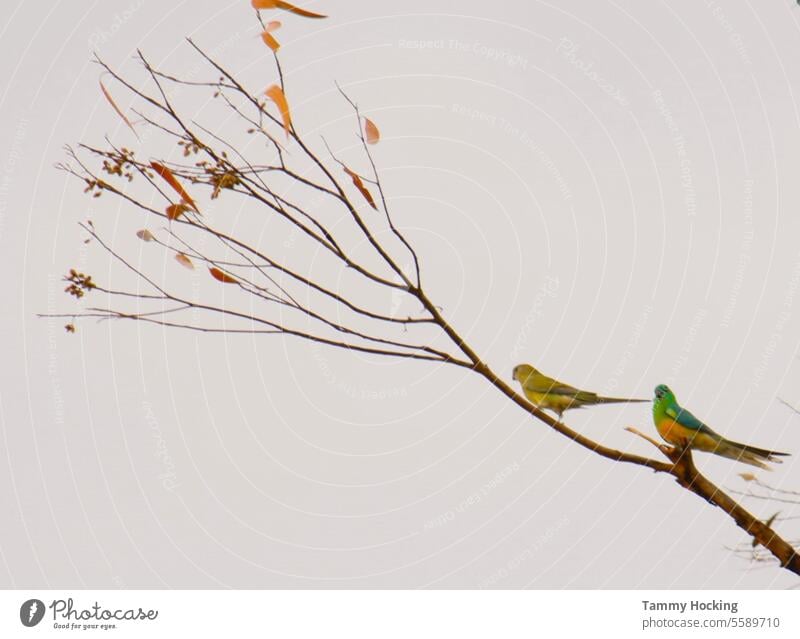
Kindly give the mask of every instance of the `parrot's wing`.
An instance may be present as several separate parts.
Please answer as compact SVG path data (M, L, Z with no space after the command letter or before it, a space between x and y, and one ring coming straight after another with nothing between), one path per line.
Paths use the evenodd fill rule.
M583 392L576 388L544 375L539 374L531 378L526 382L525 386L530 390L537 393L574 396Z
M681 425L689 429L704 433L716 437L720 437L717 433L697 418L689 411L678 406L672 406L667 408L666 413L667 415Z

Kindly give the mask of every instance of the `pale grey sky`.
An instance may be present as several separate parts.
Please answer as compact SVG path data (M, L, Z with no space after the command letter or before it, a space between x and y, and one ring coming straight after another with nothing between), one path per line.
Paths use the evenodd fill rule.
M122 323L81 323L75 336L34 314L73 310L59 278L74 265L106 282L117 273L96 245L83 245L77 223L88 217L126 252L152 261L132 232L142 221L110 198L87 199L80 184L54 169L64 144L109 139L156 158L169 148L149 132L138 143L100 94L93 50L122 72L137 74L131 57L138 47L154 62L184 75L206 73L181 39L190 35L256 89L276 81L247 0L158 3L150 0L32 3L8 2L0 33L0 240L6 310L0 316L0 585L7 587L754 587L788 587L798 580L776 568L752 567L729 550L747 539L728 518L663 477L592 456L534 421L478 378L448 367L376 359L274 338L206 336ZM682 404L732 439L795 453L800 452L800 417L778 402L779 397L800 406L798 349L800 321L800 150L798 8L794 2L592 1L561 3L496 1L320 2L303 5L332 15L319 23L281 13L282 55L297 127L345 144L351 124L333 83L345 86L384 133L376 153L397 218L420 251L427 288L435 303L497 371L526 360L572 384L612 394L649 397L656 383L669 382ZM630 424L654 434L648 404L570 412L568 424L608 444L647 455L656 451L622 429ZM743 465L698 454L698 467L723 488L744 490ZM776 486L800 491L800 464L794 456L767 477ZM208 286L207 280L165 263L163 272L177 287ZM211 217L238 216L223 199L203 203ZM765 517L790 507L751 500L746 505ZM182 96L184 107L200 119L209 103ZM788 520L777 528L789 538L800 538L800 525Z

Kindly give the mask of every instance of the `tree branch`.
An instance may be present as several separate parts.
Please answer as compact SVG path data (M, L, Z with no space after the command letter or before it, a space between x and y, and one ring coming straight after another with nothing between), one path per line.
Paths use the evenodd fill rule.
M138 211L168 224L168 242L150 236L162 250L188 260L185 254L211 268L215 279L263 302L267 316L186 299L143 271L103 239L91 222L81 226L112 257L158 294L121 290L94 283L89 276L71 271L67 291L78 299L87 294L104 294L115 304L70 314L45 315L51 317L133 320L168 327L209 333L282 335L369 354L451 364L475 373L532 417L575 444L610 461L639 466L674 478L680 486L719 508L789 571L800 574L800 559L791 544L775 533L770 522L761 522L696 470L690 450L669 447L634 429L628 429L656 446L669 461L654 459L611 448L577 432L530 403L490 367L447 320L422 287L420 257L392 217L380 175L362 129L362 116L356 103L340 88L356 117L360 142L373 173L366 181L377 188L384 217L362 216L331 168L304 139L297 127L287 126L287 146L310 162L314 170L297 169L294 156L268 133L265 126L283 127L283 123L268 112L258 96L246 90L236 77L189 39L188 43L221 77L216 81L185 80L152 67L140 51L138 57L157 89L154 97L131 84L98 59L102 68L161 118L141 113L141 122L182 145L184 156L199 154L203 159L191 165L169 163L170 180L159 181L148 162L138 160L133 152L110 144L111 151L81 145L82 152L101 159L107 178L92 170L71 149L67 151L79 168L67 164L60 167L81 179L94 197L111 192ZM360 285L421 304L421 317L395 317L393 312L356 302L354 289L330 287L301 257L299 266L290 266L292 259L278 256L199 217L189 209L176 215L159 211L129 192L128 183L139 177L173 207L183 204L167 186L184 195L178 179L213 190L211 197L245 197L263 215L307 239L334 263L339 282L347 272L357 273ZM249 133L259 132L269 139L278 158L254 163L210 126L182 117L164 89L165 82L203 90L215 90ZM294 191L288 194L276 177L336 207L340 217L326 223L315 208L302 205ZM377 270L354 258L358 251L333 232L343 222L371 247L370 255L380 266ZM393 243L395 249L410 252L414 265L413 274L404 272L392 250L379 241L376 225L388 228L403 246ZM206 325L198 320L211 317L231 318L247 324L245 328ZM134 300L162 307L133 312L114 306ZM285 90L285 80L277 53L274 57L279 84ZM198 236L216 241L201 250L192 239ZM387 334L388 330L408 332L414 339ZM424 329L448 344L440 349ZM292 311L275 319L268 314L276 309ZM290 317L310 325L299 327L286 321ZM111 183L119 177L128 180L123 188ZM184 312L192 312L193 321L181 321Z

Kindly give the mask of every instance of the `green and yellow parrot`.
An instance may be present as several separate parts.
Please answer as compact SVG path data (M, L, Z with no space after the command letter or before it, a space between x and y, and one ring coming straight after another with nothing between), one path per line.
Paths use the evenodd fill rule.
M655 388L655 396L653 402L653 420L660 435L665 441L682 448L688 448L709 452L761 468L770 470L763 462L769 461L780 463L776 456L786 456L790 454L755 447L727 440L680 406L677 402L674 393L665 385L661 384Z
M513 378L521 384L525 395L529 401L540 408L554 411L558 416L560 420L566 410L592 405L618 403L648 402L650 400L603 397L591 392L578 389L544 375L528 364L520 364L513 369Z

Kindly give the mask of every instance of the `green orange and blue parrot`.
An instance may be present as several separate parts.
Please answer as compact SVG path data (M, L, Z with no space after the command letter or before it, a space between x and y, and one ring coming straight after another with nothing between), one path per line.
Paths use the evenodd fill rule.
M726 439L679 405L674 394L668 386L661 384L655 388L655 396L653 402L653 419L660 436L669 443L679 447L704 451L764 469L769 469L765 462L781 463L778 457L790 455L789 454L743 444Z

